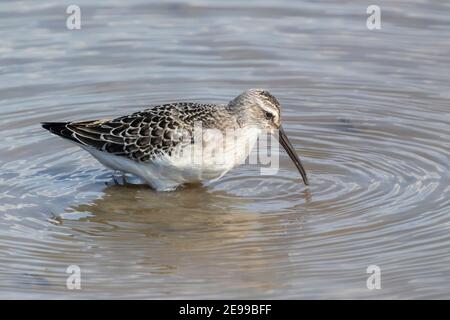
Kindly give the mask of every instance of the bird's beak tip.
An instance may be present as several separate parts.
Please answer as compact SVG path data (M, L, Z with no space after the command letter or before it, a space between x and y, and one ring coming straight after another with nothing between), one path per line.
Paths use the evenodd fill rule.
M279 139L280 143L284 148L288 154L292 161L293 161L302 177L304 184L308 187L309 183L307 176L306 171L301 162L300 159L296 153L294 148L290 142L286 134L281 126L280 125L279 132Z

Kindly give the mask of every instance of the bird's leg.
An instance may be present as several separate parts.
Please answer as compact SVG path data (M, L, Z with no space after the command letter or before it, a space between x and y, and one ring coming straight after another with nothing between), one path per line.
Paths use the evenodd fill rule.
M126 173L122 173L123 185L124 185L128 184L126 178Z
M114 182L115 185L120 185L120 184L117 180L115 176L113 174L112 178Z

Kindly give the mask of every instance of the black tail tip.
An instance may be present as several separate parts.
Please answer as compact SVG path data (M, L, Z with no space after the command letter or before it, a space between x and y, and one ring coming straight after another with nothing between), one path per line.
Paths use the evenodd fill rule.
M61 129L65 127L67 123L65 122L41 122L42 127L45 129L49 130L49 131Z
M49 131L54 134L58 135L65 138L71 138L71 131L67 129L67 122L42 122L41 124L43 128Z
M41 122L41 126L45 129L49 131L53 134L57 135L63 138L71 140L75 142L80 143L81 142L77 139L73 137L73 132L66 126L71 123L69 122Z
M45 129L50 130L51 126L51 123L45 122L41 122L41 126Z

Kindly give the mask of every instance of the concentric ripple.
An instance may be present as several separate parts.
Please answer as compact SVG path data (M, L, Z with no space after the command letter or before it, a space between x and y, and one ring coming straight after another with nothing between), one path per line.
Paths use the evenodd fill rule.
M417 119L402 118L403 114L399 113L396 118L385 120L375 114L366 113L360 118L341 112L338 118L328 116L334 112L326 109L316 113L307 113L296 121L304 123L301 127L288 125L288 132L305 162L311 179L311 185L307 190L308 196L301 196L305 190L300 179L296 177L292 165L286 155L282 153L282 167L278 175L271 177L259 176L257 171L247 170L246 174L237 174L226 177L216 184L217 188L239 195L262 201L288 201L293 206L304 202L309 210L324 210L328 205L335 214L352 214L356 212L366 212L374 208L396 214L413 210L429 210L429 204L433 202L433 209L439 210L448 206L449 164L448 147L441 141L450 140L449 125L437 115L430 115L430 119L421 119L421 125L417 126ZM289 123L296 122L295 116L288 115ZM381 112L381 106L373 105Z

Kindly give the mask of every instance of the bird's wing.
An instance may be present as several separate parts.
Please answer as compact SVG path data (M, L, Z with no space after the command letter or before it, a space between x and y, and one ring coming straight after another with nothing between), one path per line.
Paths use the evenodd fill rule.
M51 122L43 123L42 126L53 133L86 146L92 147L105 152L143 162L151 160L160 155L165 154L170 155L180 143L192 144L192 123L197 120L201 121L206 112L211 112L211 105L206 105L191 103L177 103L156 106L130 115L108 120L99 120L76 122Z

